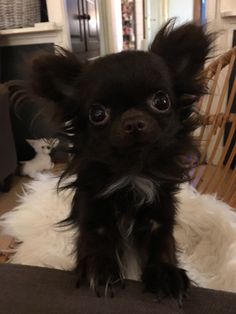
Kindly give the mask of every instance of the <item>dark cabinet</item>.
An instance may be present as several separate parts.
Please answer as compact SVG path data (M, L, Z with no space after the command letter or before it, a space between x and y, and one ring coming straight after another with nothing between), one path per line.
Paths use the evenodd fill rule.
M96 0L67 0L67 7L69 23L70 31L72 46L72 50L83 60L99 56L100 54L99 28L99 23L97 3Z

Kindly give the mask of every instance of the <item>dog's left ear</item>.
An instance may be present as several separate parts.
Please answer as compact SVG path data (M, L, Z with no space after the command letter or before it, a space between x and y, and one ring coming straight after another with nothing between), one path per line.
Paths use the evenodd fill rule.
M75 82L77 81L83 66L82 62L77 59L76 55L62 48L58 47L55 54L43 54L36 57L32 60L30 70L30 84L33 92L40 96L53 101L63 109L64 101L74 93L75 87Z
M150 47L151 52L160 56L163 58L169 69L171 74L176 92L182 95L185 94L189 102L193 102L199 96L204 92L204 83L200 78L200 73L203 68L206 59L211 47L212 39L212 35L205 32L203 26L200 26L193 23L187 23L175 28L174 29L175 19L171 19L165 24L157 34L153 42Z

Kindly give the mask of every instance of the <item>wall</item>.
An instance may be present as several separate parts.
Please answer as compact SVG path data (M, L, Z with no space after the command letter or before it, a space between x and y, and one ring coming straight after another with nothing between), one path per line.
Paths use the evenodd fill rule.
M145 38L142 43L142 49L146 50L152 41L157 32L163 23L167 20L168 16L167 7L168 9L168 0L144 0L144 14L145 34Z
M153 39L155 35L163 23L167 21L170 17L178 17L176 24L180 23L180 24L193 19L193 4L194 0L144 0L145 6L145 18L144 16L146 32L145 33L145 37L146 39L143 46L146 49Z
M121 8L121 0L98 0L99 15L100 23L100 35L101 51L101 55L117 52L121 51L123 47L122 23Z
M235 0L222 0L220 4L221 6L221 14L224 16L236 16L236 4Z
M143 23L144 19L143 14L143 0L136 0L135 3L135 10L136 28L136 45L138 50L142 49L142 43L144 35L143 32Z
M222 53L226 51L232 47L233 36L233 32L236 28L236 1L226 0L208 0L206 3L206 15L208 26L209 31L215 31L219 33L216 40L215 49L215 54L217 55Z
M193 19L193 0L180 0L182 1L176 0L169 0L168 11L168 17L178 17L177 23L181 23L180 24Z

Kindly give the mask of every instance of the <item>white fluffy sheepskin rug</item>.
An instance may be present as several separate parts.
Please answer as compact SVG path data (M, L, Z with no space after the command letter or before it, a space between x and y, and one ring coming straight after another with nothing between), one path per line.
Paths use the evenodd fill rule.
M180 204L175 231L175 236L180 252L178 257L180 266L186 269L191 279L198 285L203 287L236 292L236 213L226 204L209 195L201 195L188 184L184 184L178 196ZM56 188L58 179L47 175L41 175L38 179L26 186L24 194L20 199L20 203L15 209L1 217L0 224L3 233L12 236L23 243L18 245L16 252L10 262L12 263L32 265L67 270L72 270L75 264L74 239L78 229L57 227L57 223L68 216L70 209L73 192L69 190L57 193ZM127 263L126 274L127 278L139 280L139 270L131 253L126 257Z

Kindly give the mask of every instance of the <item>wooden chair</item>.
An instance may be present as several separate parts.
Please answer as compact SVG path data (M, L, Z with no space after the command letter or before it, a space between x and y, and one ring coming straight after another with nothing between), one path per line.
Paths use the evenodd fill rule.
M209 89L209 93L200 99L197 107L202 117L202 124L197 133L197 138L200 143L201 155L199 165L195 170L193 176L193 185L202 193L216 194L218 198L222 199L230 205L236 208L236 107L236 102L235 95L236 89L235 70L236 46L214 61L203 71L208 81Z

